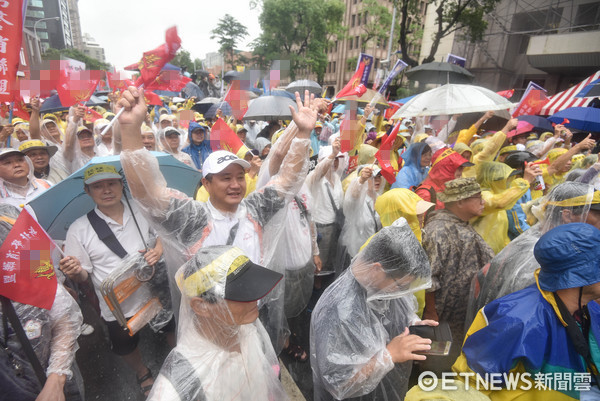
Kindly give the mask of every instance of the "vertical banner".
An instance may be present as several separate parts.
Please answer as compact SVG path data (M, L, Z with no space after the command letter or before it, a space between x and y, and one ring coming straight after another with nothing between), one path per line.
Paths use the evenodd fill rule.
M360 63L363 62L365 67L364 68L361 78L360 83L364 85L366 87L368 82L371 70L373 66L374 57L370 55L364 53L360 53L357 63L356 71L360 68Z
M386 79L378 91L379 93L383 95L391 82L400 72L408 66L404 61L400 60L398 60L391 71Z
M7 102L12 101L14 97L19 97L16 92L18 88L16 80L17 73L20 63L20 55L23 31L23 0L0 0L0 101Z

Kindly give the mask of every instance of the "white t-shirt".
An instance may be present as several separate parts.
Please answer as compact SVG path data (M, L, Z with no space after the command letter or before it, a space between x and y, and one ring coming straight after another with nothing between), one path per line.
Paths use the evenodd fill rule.
M99 300L102 318L107 321L115 321L116 319L104 301L100 290L102 282L117 268L121 265L122 259L107 247L99 238L85 214L79 218L69 227L65 242L65 255L77 257L82 266L90 275ZM112 232L125 250L130 255L145 249L128 206L124 204L123 225L118 223L100 211L97 207L94 209L98 216L107 223ZM141 288L121 304L124 315L129 318L135 314L141 307L146 295ZM147 222L132 202L132 207L146 243L154 236Z

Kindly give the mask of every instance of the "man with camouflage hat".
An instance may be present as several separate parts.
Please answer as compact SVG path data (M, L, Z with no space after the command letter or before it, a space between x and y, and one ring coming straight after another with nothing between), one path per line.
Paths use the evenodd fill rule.
M480 216L484 208L484 202L481 195L481 188L474 178L459 178L446 183L444 192L437 193L437 199L445 204L445 209L437 210L430 215L424 231L423 246L429 258L432 272L432 286L427 291L423 318L449 322L453 340L450 356L443 359L437 365L443 370L447 370L459 354L464 335L464 329L467 304L465 297L469 292L472 279L479 269L493 258L494 252L468 222L473 218Z

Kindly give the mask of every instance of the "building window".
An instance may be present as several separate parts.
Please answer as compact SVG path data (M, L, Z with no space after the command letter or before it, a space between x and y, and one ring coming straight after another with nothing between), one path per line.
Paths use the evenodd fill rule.
M354 13L351 18L351 27L354 27L356 24L356 16Z
M336 71L336 66L337 62L335 60L333 63L333 73L337 72Z
M362 23L367 24L368 15L368 11L365 11L363 16L364 20L364 22Z
M336 40L335 43L335 52L339 51L338 50L338 40Z
M590 3L579 5L575 19L575 26L582 26L576 29L579 31L598 30L600 26L600 3L594 2L595 3Z
M43 4L42 0L31 0L31 2L29 4L30 6L35 7L43 8Z
M353 48L353 40L354 39L350 38L349 43L349 50L352 50Z
M358 49L360 47L359 44L360 37L358 36L356 36L355 39L355 48Z
M361 14L359 14L361 13L357 14L357 25L360 26L361 24Z

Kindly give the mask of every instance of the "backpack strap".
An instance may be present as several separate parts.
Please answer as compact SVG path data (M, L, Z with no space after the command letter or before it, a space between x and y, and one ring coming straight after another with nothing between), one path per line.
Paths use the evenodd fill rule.
M173 386L179 396L180 400L206 401L206 396L203 390L201 381L196 375L193 367L185 357L174 349L167 357L160 372Z
M118 240L106 222L98 216L95 210L91 210L87 215L89 222L101 241L114 253L122 259L126 257L128 253L127 253Z

